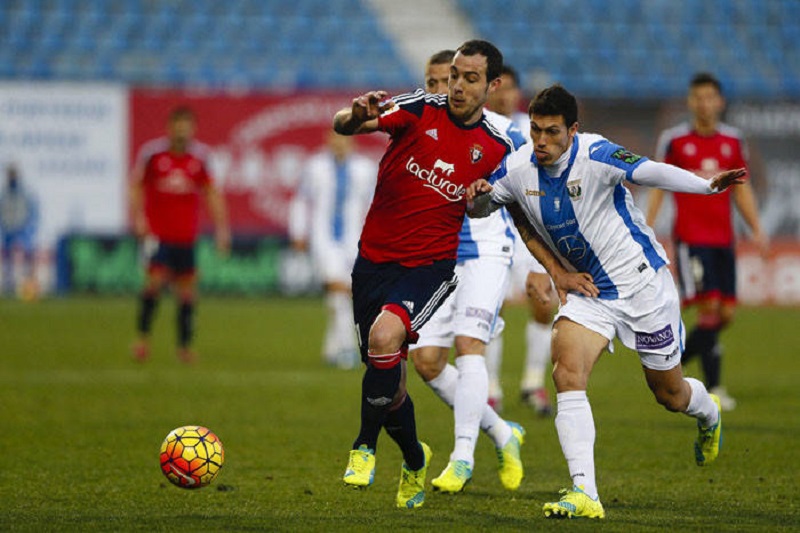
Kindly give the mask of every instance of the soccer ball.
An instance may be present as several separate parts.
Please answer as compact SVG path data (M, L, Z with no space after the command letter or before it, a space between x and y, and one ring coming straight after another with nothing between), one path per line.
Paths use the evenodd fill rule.
M224 450L220 439L206 427L193 425L179 427L173 430L168 434L162 444L160 452L160 463L162 472L172 484L184 489L194 489L203 487L211 483L217 475L224 462Z

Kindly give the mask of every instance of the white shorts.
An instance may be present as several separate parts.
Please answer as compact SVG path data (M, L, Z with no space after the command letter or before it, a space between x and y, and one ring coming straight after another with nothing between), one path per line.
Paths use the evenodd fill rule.
M339 243L326 243L325 245L315 246L312 250L312 256L315 270L321 281L328 283L336 282L350 285L351 281L351 275L357 254L357 250Z
M499 257L484 257L479 259L473 259L457 264L455 270L459 280L457 288L419 331L419 340L410 349L426 346L452 347L455 336L464 336L478 339L485 343L501 334L505 324L499 313L506 293L510 270L507 259Z
M625 346L637 352L643 366L655 370L668 370L680 364L685 337L685 332L680 313L680 300L673 280L668 268L661 268L655 275L652 280L631 297L617 300L605 300L568 294L567 303L560 308L555 320L564 317L604 336L609 340L609 351L613 351L613 340L616 335Z

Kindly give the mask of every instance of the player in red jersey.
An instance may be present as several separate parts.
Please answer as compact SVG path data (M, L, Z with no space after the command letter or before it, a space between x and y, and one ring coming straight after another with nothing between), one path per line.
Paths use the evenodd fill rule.
M677 263L684 304L698 303L698 321L688 336L682 360L684 364L696 354L700 354L707 388L719 396L723 409L735 408L735 401L720 384L721 352L718 340L719 333L733 318L736 301L735 253L731 198L763 251L767 248L767 239L761 228L756 201L750 184L746 183L716 195L707 196L674 193L675 213L673 236L676 241ZM720 82L709 73L698 73L690 82L687 104L693 120L666 130L659 137L656 158L709 178L721 171L747 166L747 149L739 130L720 122L725 105ZM653 226L663 200L664 191L654 189L650 191L647 224Z
M195 356L191 348L196 291L195 254L194 247L198 233L200 196L204 197L214 224L217 249L225 255L229 252L230 238L224 201L205 167L207 147L194 140L196 122L194 114L189 108L180 107L173 110L169 117L166 137L153 140L143 145L132 173L130 201L135 233L140 238L153 238L158 242L154 252L150 257L144 287L140 296L137 327L139 336L133 348L134 355L139 361L149 358L149 336L153 317L161 290L167 282L172 282L179 302L177 317L178 339L178 358L184 362L192 362Z
M431 450L417 440L413 403L405 390L407 345L417 339L417 331L457 285L454 271L459 233L466 211L466 188L472 181L489 176L511 149L511 142L487 121L482 110L489 93L498 86L503 56L489 41L472 40L459 47L450 69L448 95L431 95L421 90L387 100L387 92L373 91L355 98L351 107L339 111L334 118L334 129L345 136L380 131L390 134L390 143L379 165L375 194L362 231L359 254L352 272L354 313L362 359L366 366L362 384L361 427L350 454L344 482L352 487L367 487L373 482L377 440L382 427L399 444L404 460L396 502L400 508L420 507L424 502L424 483ZM576 286L587 281L585 277L567 274L562 268L564 282Z

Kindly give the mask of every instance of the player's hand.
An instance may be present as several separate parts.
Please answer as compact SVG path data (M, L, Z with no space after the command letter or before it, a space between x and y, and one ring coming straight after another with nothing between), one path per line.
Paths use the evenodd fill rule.
M541 303L546 304L551 303L552 285L551 278L546 275L533 272L529 272L526 278L526 285L525 283L526 293L529 298L537 298Z
M352 105L352 117L361 123L377 118L387 109L391 107L391 103L381 103L389 97L387 91L371 91L355 98Z
M744 177L747 173L746 169L742 168L731 170L722 172L712 177L710 181L710 188L716 192L721 192L733 185L737 185L745 183L746 179Z
M561 304L566 304L567 293L572 292L576 292L588 297L595 297L599 296L599 290L593 282L592 276L587 273L577 273L566 272L554 275L553 279Z
M758 231L753 232L752 239L758 248L760 254L763 259L768 259L770 250L769 239L763 231L759 229Z
M481 178L475 181L469 185L467 189L466 196L468 202L472 202L476 197L490 192L494 189L487 180Z

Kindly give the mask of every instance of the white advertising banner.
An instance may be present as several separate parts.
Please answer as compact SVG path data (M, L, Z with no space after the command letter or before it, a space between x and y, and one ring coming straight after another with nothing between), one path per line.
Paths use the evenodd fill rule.
M128 92L124 86L108 84L7 82L0 84L0 164L4 173L1 187L5 187L5 169L8 164L16 164L23 185L37 197L39 206L39 226L35 242L40 249L51 250L59 237L69 231L118 233L124 229L127 218L125 185L128 166Z

